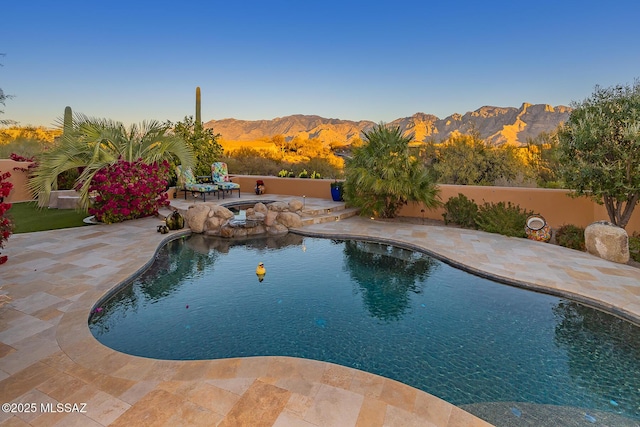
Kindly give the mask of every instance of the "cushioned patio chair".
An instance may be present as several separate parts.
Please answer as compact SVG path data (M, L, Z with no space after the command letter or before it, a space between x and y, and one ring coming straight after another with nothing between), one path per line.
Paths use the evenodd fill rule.
M212 180L214 184L218 186L219 191L222 193L223 199L227 193L232 195L234 190L238 192L238 197L240 197L240 185L236 183L231 182L228 172L227 164L223 162L216 162L211 165L212 175Z
M179 164L176 168L176 172L179 186L180 186L180 191L183 191L185 200L187 199L187 193L191 192L194 197L200 194L203 194L203 201L206 201L206 194L216 193L220 197L218 186L214 183L198 183L190 167L184 169Z

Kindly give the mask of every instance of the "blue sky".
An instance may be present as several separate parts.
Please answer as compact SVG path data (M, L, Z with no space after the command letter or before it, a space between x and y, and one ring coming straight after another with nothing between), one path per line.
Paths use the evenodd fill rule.
M329 118L386 122L421 112L444 116L471 111L485 105L519 107L523 102L565 105L588 98L596 85L631 84L640 74L640 25L636 24L640 5L635 1L592 2L588 1L475 1L439 2L398 0L394 2L334 1L108 1L24 0L3 3L0 30L0 63L0 88L15 97L7 101L1 118L16 120L21 124L53 126L67 105L84 114L132 123L150 119L177 121L194 113L196 85L202 88L202 120L233 118L248 120L270 119L295 114L314 114Z

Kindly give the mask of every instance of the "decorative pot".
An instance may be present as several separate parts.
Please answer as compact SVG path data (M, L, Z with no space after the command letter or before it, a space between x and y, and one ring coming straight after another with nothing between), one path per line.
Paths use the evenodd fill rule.
M165 218L166 225L169 230L178 230L183 228L184 226L184 222L185 222L184 218L178 211L174 211L174 212Z
M332 200L337 202L342 200L342 193L340 188L338 187L332 187L331 190Z
M525 226L525 232L528 238L532 240L544 242L548 242L551 238L551 229L544 218L540 215L532 215L527 218Z

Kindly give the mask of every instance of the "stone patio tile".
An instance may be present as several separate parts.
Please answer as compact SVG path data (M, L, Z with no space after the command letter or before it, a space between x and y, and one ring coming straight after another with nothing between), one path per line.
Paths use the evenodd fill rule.
M437 427L437 425L426 420L414 413L394 406L387 406L383 427Z
M299 417L297 415L286 410L283 410L278 417L272 425L272 427L320 427L315 424L310 423Z
M106 426L110 424L127 410L131 407L131 405L107 393L100 391L98 391L95 395L85 401L87 410L86 415L90 418ZM72 404L77 402L68 402Z
M364 400L363 396L344 389L322 384L314 399L314 401L304 418L307 421L325 427L350 427L355 426Z
M103 425L95 421L88 417L84 414L76 413L70 413L72 414L67 414L59 421L52 427L103 427Z
M264 383L258 380L253 383L253 384L231 409L225 418L219 425L219 427L232 427L244 425L257 427L264 426L272 426L284 408L289 398L291 393L288 391L270 384Z
M365 397L376 398L380 398L385 382L385 378L367 373L362 371L356 371L349 389L354 392L364 395Z
M118 396L118 398L127 403L131 405L135 404L139 400L155 389L156 389L159 383L158 381L140 381L135 383L135 384Z
M389 404L408 411L411 413L414 409L417 396L417 390L399 382L389 379L385 379L383 388L380 397L380 399Z
M176 408L172 415L163 425L167 427L208 427L217 425L223 418L220 414L214 413L191 402L185 402L184 404Z
M448 423L452 409L451 405L443 400L426 393L418 393L416 397L415 406L413 412L421 417L437 426L446 426Z
M383 426L386 417L387 405L376 399L368 397L365 397L356 423L356 427L374 427Z
M255 380L255 378L233 377L235 378L228 378L214 379L206 380L206 382L215 386L219 388L241 396L248 390Z
M354 376L355 372L354 370L343 366L330 364L325 369L321 381L322 383L336 387L338 387L349 390Z
M218 360L211 362L207 364L208 368L203 378L235 378L237 375L237 370L242 360L238 358L233 359L228 359Z
M208 410L224 416L228 413L241 398L241 396L215 386L213 384L200 382L196 382L193 388L184 394L188 400Z
M56 370L40 362L37 362L1 381L0 382L0 402L9 402L36 387L47 380L56 373Z
M175 408L178 408L185 404L185 400L180 397L165 391L156 389L149 393L133 405L109 425L113 427L148 426L158 426L165 425L171 418L174 414ZM173 410L167 410L167 408L173 408Z
M25 316L20 322L5 330L0 333L0 342L11 345L26 338L37 334L51 327L52 324L31 316Z

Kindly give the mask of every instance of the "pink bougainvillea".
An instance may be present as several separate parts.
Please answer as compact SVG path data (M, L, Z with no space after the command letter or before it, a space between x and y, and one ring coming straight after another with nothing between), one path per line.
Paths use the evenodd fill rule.
M93 205L89 210L90 214L94 215L97 220L106 223L114 223L132 219L140 218L157 214L160 207L169 205L168 197L165 192L167 184L166 178L169 170L169 164L165 161L160 164L146 164L139 160L133 162L119 161L99 171L94 175L89 191L96 194Z
M11 208L11 204L3 202L4 197L8 197L13 185L6 180L12 175L8 172L0 175L0 248L4 248L4 242L8 239L12 232L13 228L13 224L9 219L5 217L5 213ZM0 265L6 263L7 259L7 256L0 256Z

